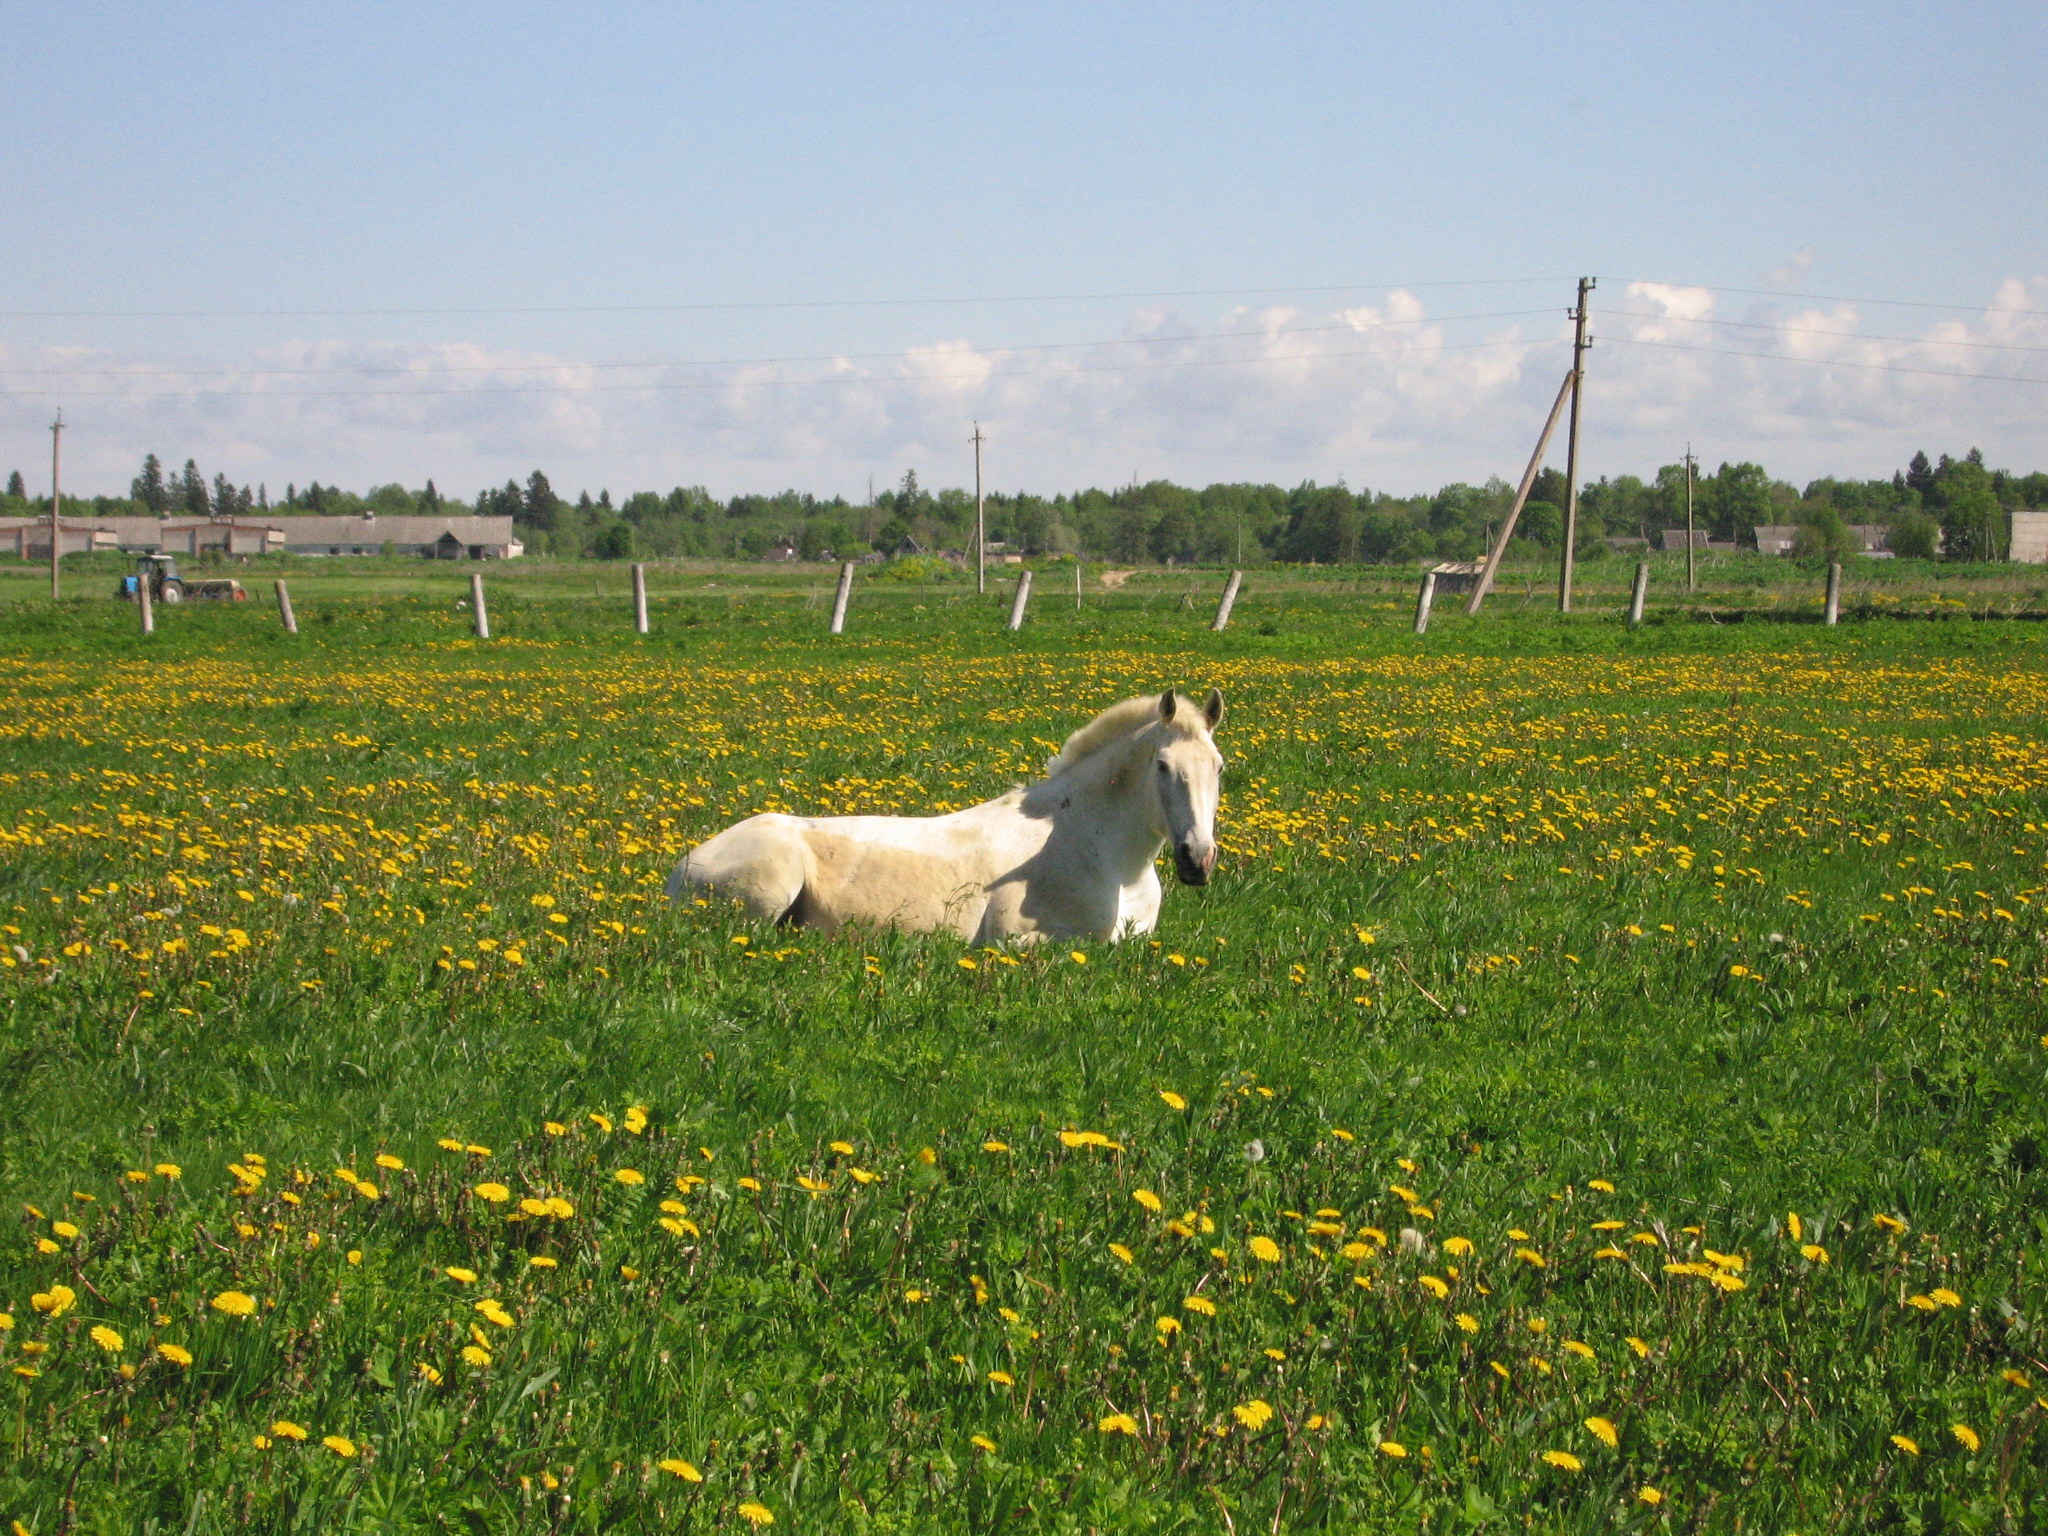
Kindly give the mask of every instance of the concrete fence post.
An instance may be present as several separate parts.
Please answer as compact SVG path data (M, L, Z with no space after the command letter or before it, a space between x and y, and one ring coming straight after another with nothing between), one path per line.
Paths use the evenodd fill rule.
M488 640L491 636L485 597L484 580L481 573L473 573L470 578L471 600L474 633L477 639Z
M644 564L635 562L632 567L632 575L635 633L643 635L649 633L648 605Z
M1232 570L1211 625L1212 632L1223 632L1227 627L1242 583L1242 570Z
M140 633L145 636L153 635L155 626L149 573L145 572L137 576L137 592Z
M1412 631L1417 635L1426 634L1429 626L1438 578L1435 570L1424 572L1419 587Z
M282 579L277 579L274 584L281 622L284 629L288 634L296 635L298 631L294 609L286 582Z
M1645 561L1637 563L1629 609L1628 626L1633 629L1642 625L1649 579L1649 564Z
M1027 570L1020 575L1013 600L1008 622L1008 629L1013 632L1021 630L1025 616L1032 583L1032 573Z
M1829 563L1825 595L1825 608L1824 623L1828 626L1835 626L1839 619L1842 566L1838 563Z
M842 563L829 626L829 633L835 635L843 633L847 609L849 602L855 570L855 562L847 561Z

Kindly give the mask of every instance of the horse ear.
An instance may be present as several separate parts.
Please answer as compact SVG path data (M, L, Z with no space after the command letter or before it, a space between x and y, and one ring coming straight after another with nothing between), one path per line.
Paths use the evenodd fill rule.
M1225 711L1224 699L1219 690L1212 688L1204 705L1204 715L1211 733L1219 727L1224 717Z
M1177 706L1176 695L1172 689L1168 689L1161 696L1159 702L1159 714L1162 721L1169 722L1174 718Z

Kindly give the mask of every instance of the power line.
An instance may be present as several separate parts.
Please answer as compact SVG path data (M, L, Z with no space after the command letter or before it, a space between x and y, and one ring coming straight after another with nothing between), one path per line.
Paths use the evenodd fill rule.
M1733 287L1721 287L1697 283L1675 282L1659 279L1625 279L1630 284L1642 283L1671 288L1690 288L1708 292L1821 302L1978 313L1986 313L1989 307L1982 304L1966 305L1878 298L1862 298ZM1999 308L1996 313L2036 315L2048 314L2048 309L2030 308Z
M1321 362L1361 357L1398 355L1399 348L1364 348L1283 356L1195 359L1047 368L932 373L891 377L864 376L791 379L680 381L611 384L482 386L464 389L267 391L263 390L116 391L26 390L0 392L0 398L121 398L143 400L173 397L290 399L313 398L470 397L493 394L561 394L826 387L891 387L961 380L988 383L1014 378ZM1519 346L1534 351L1564 345L1562 338L1528 341L1517 338L1499 338L1485 341L1441 344L1430 350L1438 352Z
M864 361L902 359L915 355L915 350L866 353L840 353L744 358L515 364L389 365L302 369L178 368L0 368L0 376L26 377L197 378L213 377L266 378L540 372L651 369L678 367L731 367L814 362ZM1538 308L1376 321L1371 327L1343 324L1280 327L1258 331L1216 331L1142 337L1117 337L1071 342L978 348L983 355L1037 352L1116 346L1153 346L1187 341L1251 339L1440 324L1553 313L1552 305Z
M2048 353L2048 346L1968 340L1953 340L1880 333L1846 332L1810 327L1782 326L1766 322L1748 322L1700 317L1688 317L1630 310L1604 309L1601 314L1646 319L1675 324L1691 324L1768 331L1781 334L1818 336L1852 341L1875 340L1938 347L1964 347L1976 349Z
M0 310L0 319L220 319L336 317L413 317L485 315L687 313L956 306L988 304L1073 302L1305 293L1320 293L1548 284L1556 278L1489 278L1411 282L1358 282L1342 284L1049 294L1022 294L949 297L700 302L655 304L326 308L315 307L236 310Z
M2048 385L2048 378L2029 376L1986 374L1822 358L1805 358L1782 353L1754 352L1673 342L1655 341L1616 335L1602 335L1599 340L1618 344L1697 352L1823 367L1839 367L1976 381L2017 382L2027 384Z

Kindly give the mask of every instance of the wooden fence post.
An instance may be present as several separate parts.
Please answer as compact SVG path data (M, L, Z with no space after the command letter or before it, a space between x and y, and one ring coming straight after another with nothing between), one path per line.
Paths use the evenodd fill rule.
M491 637L486 605L483 577L481 573L472 573L470 580L474 632L477 639L487 640Z
M1640 626L1643 620L1649 577L1649 564L1645 561L1639 561L1636 568L1629 610L1628 626L1632 629Z
M1830 563L1828 567L1825 600L1825 610L1824 623L1828 626L1834 626L1838 623L1840 604L1840 593L1842 566L1838 563Z
M137 576L137 592L140 633L146 637L154 634L153 601L150 588L150 575L145 572Z
M1423 574L1419 588L1412 631L1417 635L1426 634L1429 625L1437 584L1437 574L1433 569Z
M855 569L855 562L847 561L842 564L828 632L835 635L843 632Z
M274 582L281 622L286 633L296 635L298 631L294 610L286 582L281 578Z
M1008 622L1008 629L1013 632L1021 630L1025 616L1032 583L1032 573L1026 569L1019 577Z
M649 633L648 606L644 564L634 562L632 570L635 633L643 635Z
M1212 632L1221 632L1226 629L1241 587L1242 570L1233 570L1220 600L1216 614L1211 626Z

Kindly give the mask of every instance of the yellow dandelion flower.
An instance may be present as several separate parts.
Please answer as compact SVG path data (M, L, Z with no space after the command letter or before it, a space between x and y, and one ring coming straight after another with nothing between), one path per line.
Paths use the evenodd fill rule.
M1479 1321L1470 1313L1458 1313L1455 1318L1456 1325L1464 1332L1468 1334L1476 1334L1480 1328Z
M1151 1213L1158 1214L1163 1210L1163 1202L1157 1194L1149 1189L1140 1188L1132 1190L1132 1198Z
M1262 1428L1274 1415L1273 1406L1262 1399L1254 1399L1247 1403L1234 1406L1231 1415L1248 1430L1255 1432Z
M1945 1287L1939 1287L1932 1290L1929 1294L1930 1298L1939 1306L1950 1307L1960 1307L1961 1299L1958 1293Z
M159 1162L153 1166L153 1172L158 1175L167 1179L176 1180L182 1178L182 1168L178 1165L167 1162Z
M445 1276L461 1284L470 1284L475 1282L478 1274L473 1270L459 1266L449 1266L442 1271Z
M502 1204L510 1201L511 1193L508 1187L500 1183L492 1182L485 1182L473 1187L473 1192L477 1197L495 1204Z
M445 1137L438 1140L437 1144L441 1149L458 1153L464 1151L465 1143L458 1139Z
M987 1454L994 1454L997 1450L996 1442L991 1438L982 1434L974 1434L969 1437L971 1445Z
M374 1159L375 1165L390 1171L402 1171L405 1166L404 1162L396 1156L388 1153L380 1153Z
M627 1186L639 1186L645 1183L645 1176L634 1168L623 1167L616 1170L613 1175L614 1181Z
M156 1347L157 1353L163 1358L178 1366L189 1367L193 1362L193 1357L189 1350L177 1344L159 1342Z
M1931 1296L1923 1294L1915 1294L1907 1298L1905 1304L1923 1312L1932 1312L1937 1310L1939 1305Z
M1583 1464L1580 1458L1568 1452L1554 1449L1543 1451L1541 1458L1545 1463L1567 1472L1575 1473L1582 1470Z
M485 1299L474 1304L474 1309L488 1321L500 1327L510 1327L514 1325L514 1319L504 1308L501 1303L494 1299Z
M1006 1371L998 1369L987 1373L987 1379L990 1383L1001 1386L1015 1386L1014 1377Z
M775 1517L770 1509L757 1501L748 1501L740 1504L737 1511L741 1517L757 1528L775 1524Z
M1918 1443L1911 1438L1902 1434L1895 1434L1889 1436L1890 1442L1907 1455L1918 1457L1921 1453Z
M1394 1459L1405 1459L1409 1454L1405 1445L1400 1442L1389 1439L1380 1441L1377 1448L1381 1454Z
M1184 1111L1187 1107L1187 1100L1179 1093L1169 1090L1158 1090L1158 1097L1171 1109L1177 1112Z
M1248 1246L1253 1257L1261 1262L1270 1264L1279 1263L1282 1257L1281 1249L1270 1237L1263 1235L1252 1237Z
M1461 1236L1454 1236L1444 1240L1442 1246L1447 1253L1455 1257L1463 1257L1474 1252L1474 1245L1470 1240Z
M667 1458L657 1464L659 1469L687 1482L698 1483L704 1481L701 1472L689 1461L679 1458Z
M1069 957L1072 962L1078 965L1085 965L1088 960L1088 956L1083 952L1078 950L1074 950L1069 952Z
M107 1353L121 1353L125 1348L125 1341L120 1333L109 1327L101 1325L92 1328L89 1332L90 1339Z
M297 1441L305 1441L310 1433L303 1427L292 1421L280 1419L271 1423L270 1432L275 1437Z
M416 1373L422 1379L433 1385L439 1385L443 1379L442 1374L432 1364L425 1362L419 1362L416 1367Z
M1820 1265L1828 1265L1831 1261L1828 1252L1823 1246L1811 1243L1801 1244L1800 1252L1808 1262Z
M1007 1144L998 1140L990 1139L982 1142L982 1150L992 1154L1008 1153L1011 1149Z
M1651 1346L1647 1341L1635 1336L1627 1336L1625 1341L1639 1358L1647 1358L1651 1352Z
M1588 1187L1599 1192L1611 1194L1617 1192L1614 1184L1603 1178L1596 1178L1588 1181Z
M1217 1308L1214 1302L1203 1296L1195 1295L1184 1299L1182 1305L1184 1310L1211 1317L1217 1315Z
M567 1125L561 1122L549 1120L544 1122L543 1127L545 1134L555 1137L566 1136L568 1129Z
M1119 1433L1134 1437L1139 1433L1136 1420L1128 1413L1116 1413L1104 1417L1098 1421L1098 1432L1105 1434Z
M67 1240L75 1238L80 1235L80 1229L71 1222L62 1219L52 1222L52 1230L56 1236Z
M465 1363L478 1368L488 1367L492 1362L492 1356L489 1350L475 1344L464 1346L461 1352L461 1357Z
M1426 1274L1418 1277L1417 1283L1433 1297L1440 1300L1448 1296L1449 1285L1438 1276Z
M1613 1423L1604 1417L1595 1415L1583 1420L1585 1428L1610 1450L1618 1448L1618 1433Z
M321 1444L338 1456L346 1459L355 1457L358 1453L357 1444L347 1437L337 1434L331 1434L323 1437Z
M1977 1432L1967 1424L1959 1422L1951 1425L1951 1435L1973 1456L1981 1450L1981 1439Z
M256 1309L256 1299L241 1291L229 1290L215 1295L209 1304L215 1309L230 1316L243 1317L253 1314Z
M528 1262L530 1267L548 1269L558 1267L558 1261L552 1257L539 1255L529 1256Z
M2001 1378L2008 1383L2022 1389L2029 1389L2032 1384L2031 1379L2025 1372L2015 1368L2007 1368L2001 1372Z
M1664 1501L1664 1495L1661 1490L1652 1485L1644 1485L1638 1489L1636 1497L1639 1502L1652 1507L1659 1505Z
M1135 1259L1132 1250L1122 1244L1113 1242L1107 1245L1108 1251L1126 1265L1134 1264Z

